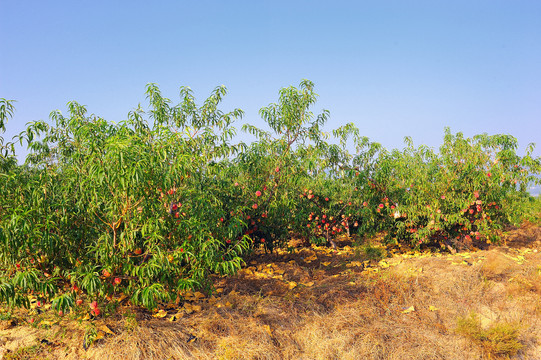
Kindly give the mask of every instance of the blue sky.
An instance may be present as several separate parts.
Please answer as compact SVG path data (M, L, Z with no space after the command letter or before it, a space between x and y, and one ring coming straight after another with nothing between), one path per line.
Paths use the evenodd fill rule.
M257 110L277 100L279 88L298 84L304 78L313 81L320 98L314 110L328 109L331 115L327 131L352 121L367 136L389 148L402 148L404 136L412 136L414 143L439 147L445 126L469 136L481 133L514 135L519 141L521 152L530 141L537 143L536 156L541 155L541 1L459 1L222 1L48 1L2 0L0 4L0 97L17 100L15 117L7 124L6 139L23 130L25 122L47 119L52 110L66 111L66 103L72 99L87 106L88 110L111 121L120 121L140 103L145 105L145 85L150 82L157 83L166 97L178 102L178 88L185 84L193 89L201 103L215 86L223 84L229 89L223 109L241 108L247 112L242 122L263 126ZM241 135L238 140L249 139L247 135Z

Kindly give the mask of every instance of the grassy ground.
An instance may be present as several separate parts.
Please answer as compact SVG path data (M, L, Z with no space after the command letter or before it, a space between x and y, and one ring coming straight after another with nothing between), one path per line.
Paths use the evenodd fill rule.
M453 254L409 252L405 249L384 249L372 238L372 243L354 248L344 242L337 252L323 247L307 247L292 242L293 251L270 254L256 254L236 277L213 279L218 292L210 297L200 293L188 293L186 303L169 304L154 314L123 305L107 310L115 314L104 319L85 320L86 309L60 317L47 312L36 314L36 309L0 314L0 352L4 359L330 359L493 359L501 358L541 359L541 227L526 222L522 227L508 231L505 245L482 250Z

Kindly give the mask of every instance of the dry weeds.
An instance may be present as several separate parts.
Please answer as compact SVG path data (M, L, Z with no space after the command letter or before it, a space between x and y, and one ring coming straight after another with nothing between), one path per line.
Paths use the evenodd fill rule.
M118 308L118 316L95 322L95 330L106 324L112 332L83 349L84 335L89 333L89 322L64 317L59 323L43 329L22 325L28 315L22 312L16 316L19 325L0 331L0 344L5 353L4 358L29 359L304 359L493 359L501 358L541 359L541 230L531 224L511 232L505 245L471 253L443 254L394 254L378 263L378 259L371 260L347 246L335 253L325 248L298 248L293 253L261 254L248 260L248 266L237 275L229 278L215 278L215 286L222 292L191 302L195 309L179 312L178 307L164 307L168 315L158 319L150 313L127 307Z

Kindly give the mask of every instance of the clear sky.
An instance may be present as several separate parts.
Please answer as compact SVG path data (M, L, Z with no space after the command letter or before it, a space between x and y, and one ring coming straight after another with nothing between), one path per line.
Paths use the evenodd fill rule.
M437 147L442 142L444 126L471 136L481 133L514 135L519 141L521 152L530 141L538 144L535 154L541 156L541 0L366 1L257 1L253 0L145 1L54 1L0 0L0 97L17 100L15 117L7 124L6 139L23 130L25 123L35 120L46 120L52 110L66 111L66 103L72 99L87 106L88 110L111 121L120 121L140 103L145 105L145 85L150 82L157 83L166 97L178 102L178 88L185 84L193 89L199 102L203 101L215 86L223 84L229 89L223 109L241 108L247 113L242 122L263 126L257 110L277 100L279 88L298 84L304 78L313 81L320 98L314 111L328 109L331 115L327 131L352 121L367 136L389 148L402 148L404 136L412 136L414 143Z

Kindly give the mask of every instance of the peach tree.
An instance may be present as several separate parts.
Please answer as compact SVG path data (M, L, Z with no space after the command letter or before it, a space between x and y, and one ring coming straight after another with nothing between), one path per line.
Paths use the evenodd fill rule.
M2 277L0 296L3 301L24 303L24 294L34 293L42 301L52 301L55 308L66 310L82 292L98 299L126 294L135 303L152 309L159 302L174 298L184 289L205 286L210 273L231 274L242 265L241 255L248 249L248 239L243 237L225 247L227 240L233 238L245 224L243 218L234 214L226 226L219 220L228 213L238 214L245 210L242 204L225 204L233 186L224 181L230 157L241 149L229 143L235 132L231 122L242 116L242 111L223 112L217 107L227 91L219 86L201 106L197 106L191 90L185 87L180 90L181 102L173 106L170 100L162 96L157 86L150 84L147 88L149 103L148 120L141 107L131 112L126 121L111 123L95 115L88 115L85 107L75 102L69 102L69 116L63 116L58 110L50 114L53 125L45 122L33 122L21 137L27 140L31 153L27 159L27 165L8 175L11 184L5 183L0 222Z

